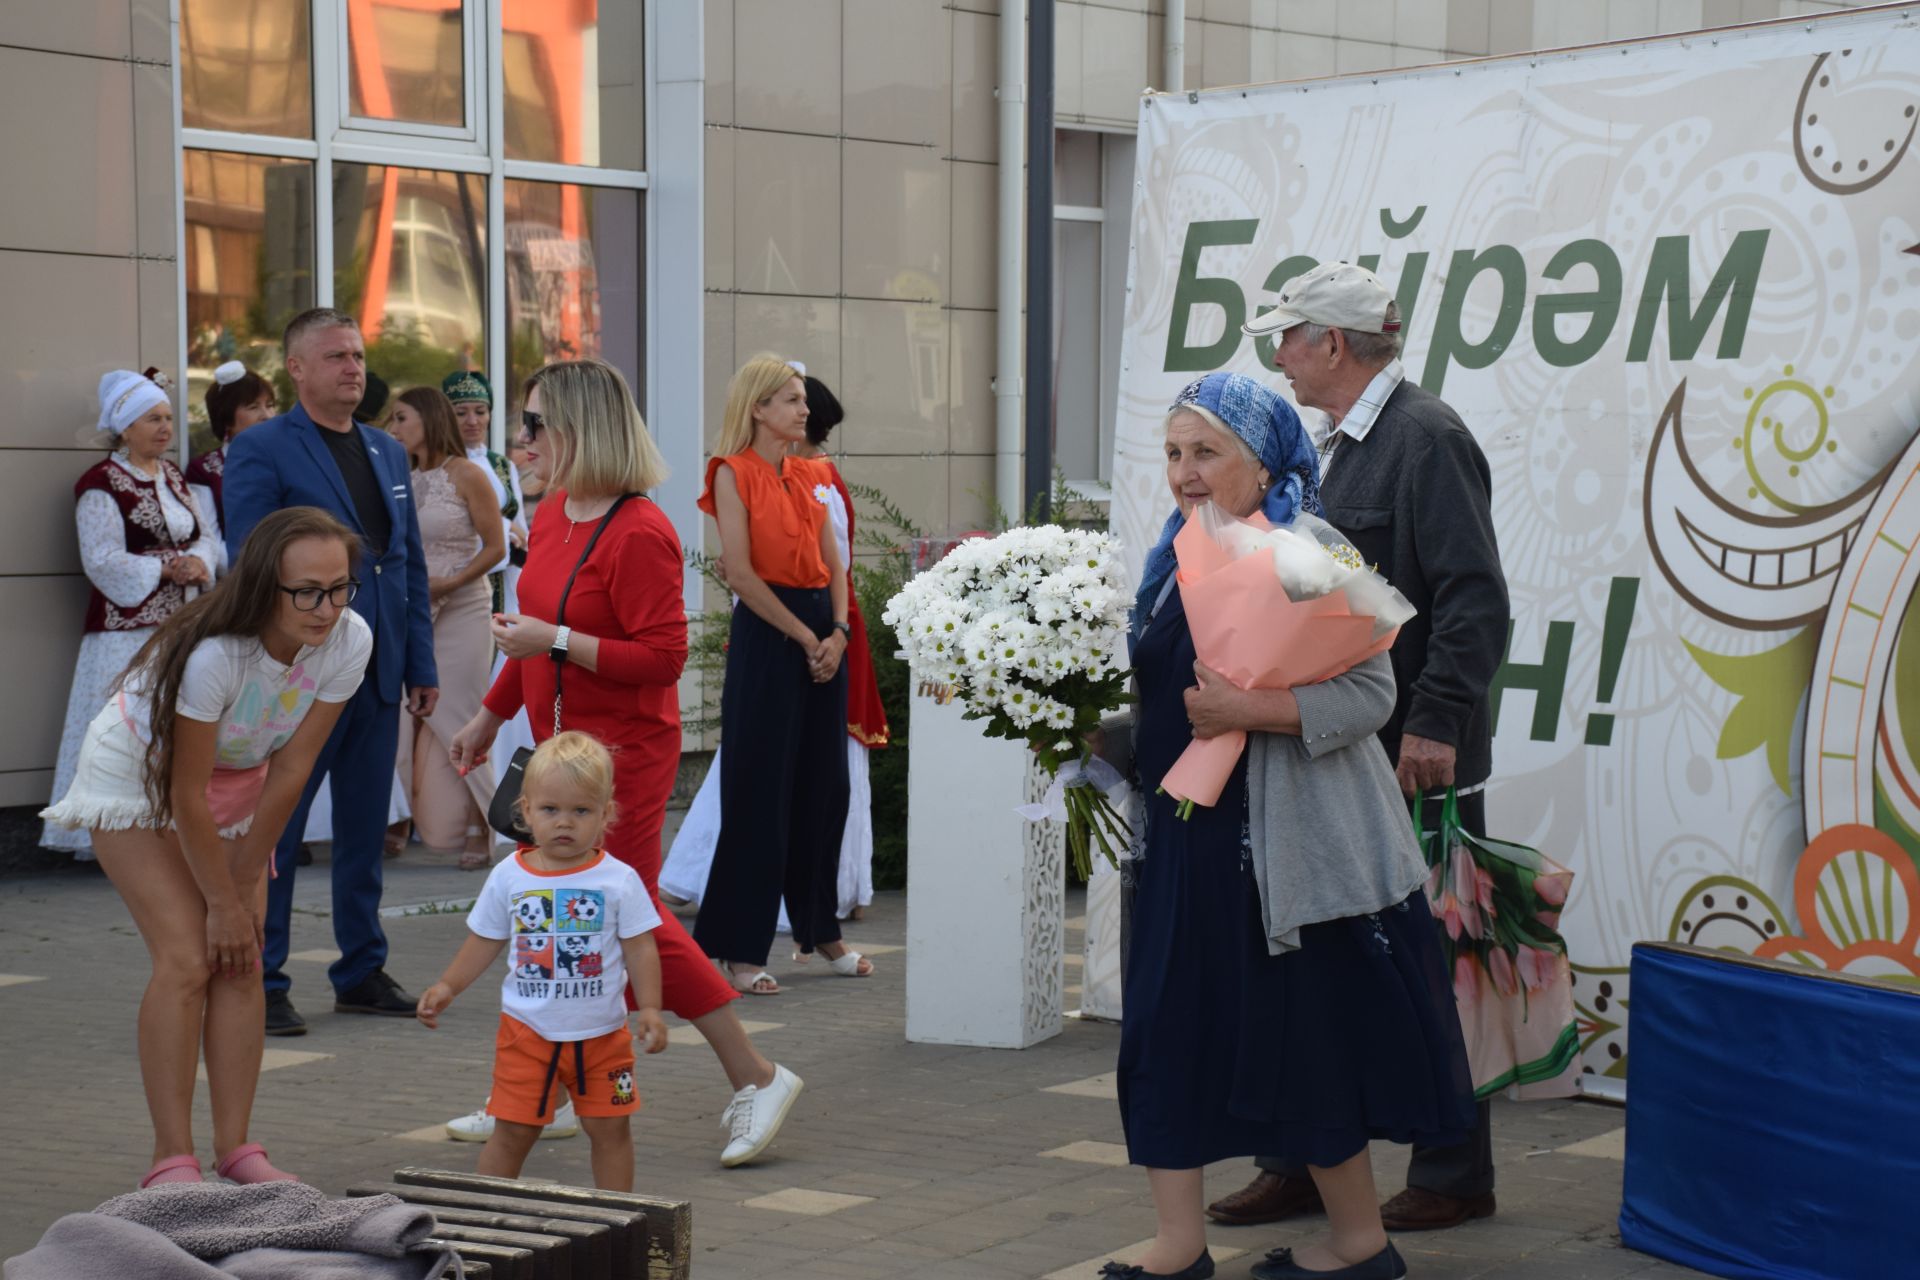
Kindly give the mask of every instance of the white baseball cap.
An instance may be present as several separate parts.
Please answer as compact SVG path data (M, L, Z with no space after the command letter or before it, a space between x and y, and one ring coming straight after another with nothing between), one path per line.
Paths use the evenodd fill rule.
M1286 281L1280 288L1277 305L1243 325L1243 333L1254 336L1276 335L1296 325L1306 323L1366 333L1398 332L1400 319L1388 320L1388 308L1394 301L1393 295L1372 272L1347 262L1328 262Z

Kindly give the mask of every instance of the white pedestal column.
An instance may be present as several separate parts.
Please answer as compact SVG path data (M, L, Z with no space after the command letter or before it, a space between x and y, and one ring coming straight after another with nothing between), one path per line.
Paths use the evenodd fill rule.
M1014 812L1015 806L1038 800L1051 782L1022 743L984 736L976 722L962 720L962 707L921 692L913 703L910 751L906 1021L908 1041L1020 1049L1050 1038L1062 1029L1064 905L1064 832L1057 823L1030 823Z

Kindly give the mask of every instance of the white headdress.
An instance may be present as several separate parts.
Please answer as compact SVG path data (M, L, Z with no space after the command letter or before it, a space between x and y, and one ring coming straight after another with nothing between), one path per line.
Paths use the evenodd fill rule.
M218 366L212 373L216 384L223 387L232 384L245 376L248 371L246 366L240 360L230 360Z
M114 370L103 375L99 383L100 414L97 426L99 431L117 435L152 409L168 402L165 391L155 381L140 373L124 370Z

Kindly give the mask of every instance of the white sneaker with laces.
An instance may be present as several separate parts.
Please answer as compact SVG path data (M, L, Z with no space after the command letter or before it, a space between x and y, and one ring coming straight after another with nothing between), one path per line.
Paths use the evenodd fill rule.
M725 1167L735 1167L754 1159L771 1143L786 1118L803 1086L802 1079L784 1067L776 1064L773 1082L764 1087L748 1085L737 1092L721 1116L721 1126L729 1131L729 1140L723 1151L721 1162Z
M448 1136L454 1140L468 1142L485 1142L493 1134L495 1118L487 1112L484 1106L472 1113L447 1122L444 1127ZM540 1135L541 1139L557 1139L575 1136L578 1132L578 1123L570 1098L557 1109L554 1120L544 1127Z

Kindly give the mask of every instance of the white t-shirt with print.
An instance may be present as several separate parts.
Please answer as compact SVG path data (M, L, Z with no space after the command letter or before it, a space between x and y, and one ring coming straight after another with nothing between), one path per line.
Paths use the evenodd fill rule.
M510 942L509 967L502 987L502 1010L549 1041L581 1041L612 1032L626 1024L624 993L627 982L621 941L656 929L661 920L641 879L630 867L601 851L575 868L545 873L529 867L519 851L494 867L467 919L469 930L480 937Z
M193 720L217 724L215 768L239 770L256 767L282 748L298 729L314 702L340 703L349 700L359 688L372 652L373 637L366 621L351 609L343 611L328 638L320 646L303 646L289 665L276 662L257 638L233 635L213 636L197 645L186 662L176 706L177 713ZM129 691L122 710L143 741L151 741L150 717L144 692Z

